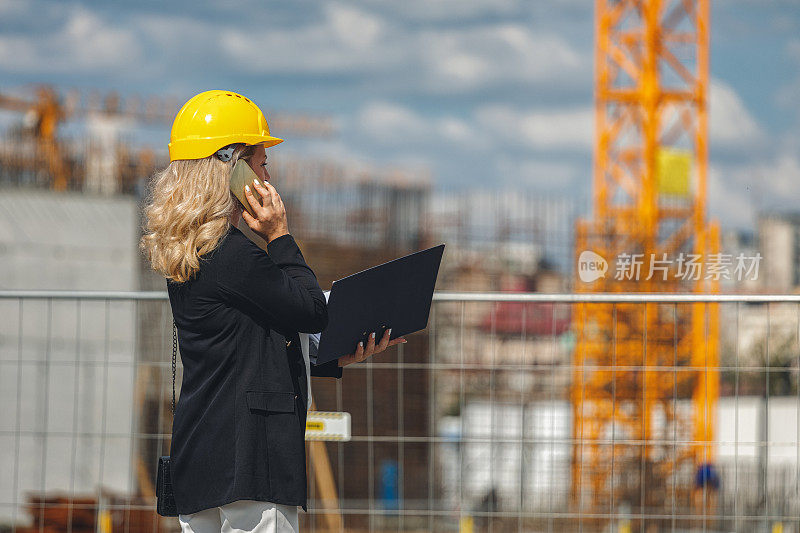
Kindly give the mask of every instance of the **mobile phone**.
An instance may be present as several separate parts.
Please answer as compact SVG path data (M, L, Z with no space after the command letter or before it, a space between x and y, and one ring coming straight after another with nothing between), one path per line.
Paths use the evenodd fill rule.
M253 185L254 180L264 188L264 185L249 165L244 159L239 159L234 166L231 174L230 183L230 190L253 218L257 218L256 214L253 210L245 194L245 185L249 186L251 192L258 202L262 204L262 198L256 189Z

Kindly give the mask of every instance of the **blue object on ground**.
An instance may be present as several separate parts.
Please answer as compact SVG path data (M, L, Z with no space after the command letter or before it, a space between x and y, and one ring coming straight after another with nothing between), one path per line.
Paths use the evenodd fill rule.
M697 488L707 487L715 490L719 489L720 483L720 479L716 469L712 463L702 463L697 469L695 476L695 484Z
M384 460L381 464L381 499L385 509L397 509L399 496L398 493L398 466L396 461L392 460Z

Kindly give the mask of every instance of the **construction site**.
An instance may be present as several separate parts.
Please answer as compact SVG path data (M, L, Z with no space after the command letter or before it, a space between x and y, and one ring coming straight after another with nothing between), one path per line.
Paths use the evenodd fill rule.
M593 11L591 174L581 177L587 194L552 194L531 189L441 188L434 171L354 159L349 161L280 148L269 149L269 171L285 205L290 230L324 291L344 276L445 242L427 329L408 335L408 342L346 369L342 379L313 378L313 412L349 414L347 438L307 438L308 512L300 512L301 531L384 532L800 532L800 277L797 256L800 217L793 212L763 212L751 236L727 228L709 214L712 0L599 0L586 3ZM146 142L150 135L165 140L185 95L165 98L117 90L73 89L45 82L7 91L0 80L0 110L8 126L0 135L0 401L0 533L150 533L180 530L179 521L156 514L156 465L171 445L173 371L180 395L182 365L171 368L172 316L164 278L152 270L138 248L143 226L142 209L154 173L170 163L166 148ZM264 108L272 131L286 139L335 140L343 133L335 115Z

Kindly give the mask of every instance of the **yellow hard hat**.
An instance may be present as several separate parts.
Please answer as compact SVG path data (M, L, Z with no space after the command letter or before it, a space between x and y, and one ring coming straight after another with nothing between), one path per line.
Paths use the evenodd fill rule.
M236 143L244 143L249 145L262 144L266 147L274 146L284 140L271 136L265 116L251 100L239 94L230 91L212 90L200 93L185 103L178 113L172 125L169 147L170 161L189 159L201 159L209 156L225 146Z

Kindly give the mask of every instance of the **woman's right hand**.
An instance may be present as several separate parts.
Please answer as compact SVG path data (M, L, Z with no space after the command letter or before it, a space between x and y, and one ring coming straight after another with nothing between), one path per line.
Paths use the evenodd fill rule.
M253 218L247 210L243 210L242 217L251 230L265 239L268 243L276 238L289 233L287 224L285 207L280 196L275 188L268 182L259 183L255 182L245 189L245 195L257 217ZM260 194L263 205L256 199L249 187L253 187Z
M375 331L369 336L366 346L361 341L354 352L354 353L343 356L338 359L338 366L343 367L350 364L362 362L373 355L381 352L390 346L408 342L403 336L390 341L391 328L385 331L380 343L376 344L375 339Z

